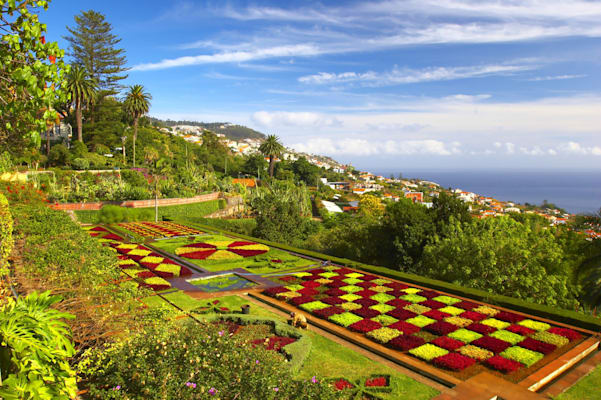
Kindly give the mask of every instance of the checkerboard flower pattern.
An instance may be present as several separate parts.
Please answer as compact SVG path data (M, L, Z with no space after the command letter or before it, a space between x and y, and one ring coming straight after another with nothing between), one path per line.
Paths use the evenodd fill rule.
M135 234L147 238L155 238L198 235L204 232L176 223L167 221L151 222L142 221L138 222L119 223L118 226Z
M309 313L360 334L379 344L398 350L443 369L459 372L475 365L481 365L507 374L532 366L557 349L581 338L581 334L573 330L548 324L525 316L443 294L432 290L424 290L377 276L339 267L330 266L285 276L285 285L265 289L265 294L290 303Z
M220 241L206 240L208 241L192 243L175 249L175 254L184 258L202 260L232 260L245 258L263 254L269 251L269 247L265 245L247 241L238 241L234 240ZM317 286L321 285L318 281Z

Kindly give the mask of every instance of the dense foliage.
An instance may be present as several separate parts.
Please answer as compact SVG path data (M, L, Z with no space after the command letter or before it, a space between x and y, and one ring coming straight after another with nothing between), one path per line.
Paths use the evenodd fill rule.
M199 399L210 398L233 399L237 398L252 399L296 398L311 399L336 399L336 394L328 384L293 381L288 368L282 368L282 356L275 352L266 350L228 332L227 327L210 324L199 325L193 320L182 324L150 327L143 333L100 349L89 351L79 366L80 372L85 376L92 398L162 399L170 398L185 399Z

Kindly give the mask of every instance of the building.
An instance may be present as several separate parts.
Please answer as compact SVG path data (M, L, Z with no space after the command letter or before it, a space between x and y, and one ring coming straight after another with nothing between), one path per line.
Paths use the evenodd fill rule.
M414 203L422 203L423 201L423 193L421 192L416 192L408 191L410 192L405 192L405 198L411 199Z

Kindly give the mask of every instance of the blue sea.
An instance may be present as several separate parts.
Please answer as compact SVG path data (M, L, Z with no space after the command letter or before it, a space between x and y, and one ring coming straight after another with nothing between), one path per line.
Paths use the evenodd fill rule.
M508 201L519 203L542 204L544 200L563 208L572 213L591 213L601 209L601 171L517 171L501 170L479 171L452 171L382 170L376 174L388 177L393 174L397 177L400 171L404 178L417 178L435 182L446 188L451 187L473 192L481 195L493 197L499 200Z

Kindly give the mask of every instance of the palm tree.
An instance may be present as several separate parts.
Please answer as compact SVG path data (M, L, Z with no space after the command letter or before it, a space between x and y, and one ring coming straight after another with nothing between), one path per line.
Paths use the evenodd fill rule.
M76 113L76 118L78 138L79 141L83 142L82 129L82 108L84 104L87 105L92 101L98 88L96 80L90 76L83 66L77 64L72 66L70 71L66 78L66 89L71 95L71 100L74 105Z
M134 85L129 87L129 90L124 101L124 107L126 112L132 116L134 122L133 145L133 166L136 167L136 143L139 118L149 111L150 103L152 96L148 93L147 93L142 85Z
M259 148L259 150L264 156L269 157L269 171L270 177L273 177L274 169L274 162L276 157L280 157L282 153L285 149L281 143L279 138L275 135L268 135L266 140L263 142Z

